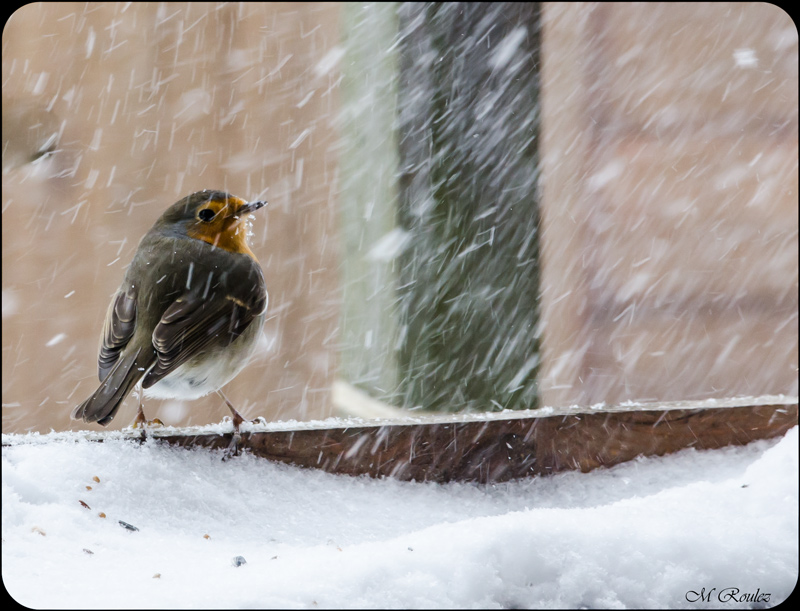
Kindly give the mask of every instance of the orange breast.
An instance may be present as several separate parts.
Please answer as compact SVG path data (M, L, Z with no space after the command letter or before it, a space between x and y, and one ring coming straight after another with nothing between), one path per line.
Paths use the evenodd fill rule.
M218 222L206 223L189 227L187 232L190 238L202 240L218 248L231 252L245 254L256 260L254 253L249 248L246 238L247 230L243 219L220 218Z

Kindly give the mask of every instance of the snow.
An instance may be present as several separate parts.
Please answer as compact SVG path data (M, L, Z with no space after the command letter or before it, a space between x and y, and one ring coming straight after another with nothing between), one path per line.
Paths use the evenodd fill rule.
M406 248L410 244L412 237L408 232L398 227L396 227L377 240L370 248L367 254L368 259L386 262L390 262L399 256Z
M730 608L774 606L791 594L798 577L798 427L781 438L711 451L685 450L667 457L642 459L585 474L571 473L494 485L416 483L343 476L273 463L247 454L222 462L218 452L173 448L153 440L140 445L111 434L99 443L77 433L3 436L2 568L4 585L15 601L32 608L578 608ZM731 602L732 587L745 602ZM702 593L709 602L690 602ZM122 528L120 520L139 530Z
M328 51L316 65L314 71L319 76L325 75L331 73L345 54L345 48L337 46Z
M519 46L528 34L526 26L518 26L511 30L495 49L488 61L489 65L496 69L504 67L514 56Z

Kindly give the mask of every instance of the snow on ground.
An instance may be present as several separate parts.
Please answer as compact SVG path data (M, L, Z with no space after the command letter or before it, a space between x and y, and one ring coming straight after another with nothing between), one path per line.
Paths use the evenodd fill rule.
M246 454L224 463L217 452L172 448L152 441L142 445L114 438L98 443L59 433L49 443L32 443L34 436L4 436L2 455L2 575L5 588L18 603L35 608L580 608L744 608L773 606L789 596L798 578L798 427L779 439L713 451L688 450L662 458L643 459L586 474L571 473L489 486L456 483L443 485L341 476L276 464ZM134 531L121 527L120 520L139 528ZM247 561L235 567L235 556Z

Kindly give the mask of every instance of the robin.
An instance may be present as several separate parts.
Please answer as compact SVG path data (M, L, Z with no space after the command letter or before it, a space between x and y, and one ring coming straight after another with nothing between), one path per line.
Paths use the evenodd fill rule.
M236 435L243 419L220 390L243 369L254 349L264 323L268 297L261 267L248 245L246 220L249 214L266 205L264 201L246 202L223 191L205 190L191 194L169 207L142 239L107 312L99 348L98 371L101 384L91 396L72 411L72 418L107 425L115 416L126 396L139 381L145 394L157 398L195 399L216 391L231 410ZM146 424L140 398L135 426Z

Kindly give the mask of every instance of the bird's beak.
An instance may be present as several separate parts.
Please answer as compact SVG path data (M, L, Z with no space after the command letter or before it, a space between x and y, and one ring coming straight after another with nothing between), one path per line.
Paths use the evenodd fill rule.
M267 205L268 201L256 201L252 202L246 203L237 209L236 216L241 217L245 215L249 214Z

